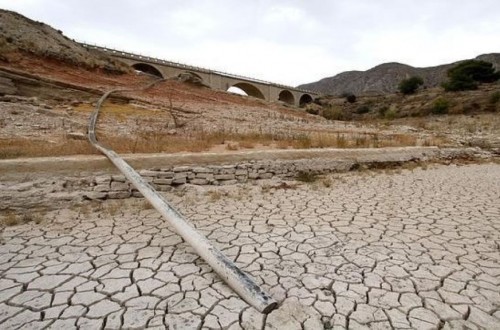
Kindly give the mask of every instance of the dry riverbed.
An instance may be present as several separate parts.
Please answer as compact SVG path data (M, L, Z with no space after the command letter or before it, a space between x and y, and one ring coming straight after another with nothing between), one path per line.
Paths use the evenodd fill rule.
M130 199L119 201L89 202L77 207L47 212L36 221L8 227L4 230L0 250L0 328L65 329L171 328L176 329L245 329L414 328L419 329L500 328L500 164L433 166L411 170L369 171L326 176L310 183L268 181L223 187L190 186L166 194L170 201L203 233L280 302L280 307L267 316L260 314L240 299L218 277L143 199Z

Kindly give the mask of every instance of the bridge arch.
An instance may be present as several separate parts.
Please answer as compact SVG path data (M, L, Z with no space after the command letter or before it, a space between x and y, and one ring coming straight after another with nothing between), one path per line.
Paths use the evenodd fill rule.
M288 104L293 105L295 104L295 98L293 94L288 90L283 90L279 93L278 100L281 101L282 101Z
M312 102L313 100L312 96L308 94L304 94L300 97L299 101L299 105L302 106L306 105L307 104Z
M142 63L136 63L131 66L136 70L144 73L156 76L162 78L164 78L162 74L159 69L158 69L154 66L150 64Z
M259 88L249 83L242 82L231 85L230 87L234 87L238 88L242 90L249 96L255 97L261 99L265 99L265 97L263 93L259 90Z

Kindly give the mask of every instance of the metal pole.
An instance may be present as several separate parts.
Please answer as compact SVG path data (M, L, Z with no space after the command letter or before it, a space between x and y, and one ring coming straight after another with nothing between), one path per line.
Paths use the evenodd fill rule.
M103 103L112 93L126 90L113 90L104 94L97 103L96 108L90 117L89 126L88 137L91 144L108 158L144 196L151 204L174 228L177 233L185 239L194 249L212 268L240 297L259 311L266 314L277 308L277 302L262 289L251 277L241 270L229 259L215 247L189 223L184 219L181 214L170 205L165 198L161 195L148 183L126 162L117 154L112 150L105 147L98 142L95 133L95 128L101 106ZM158 80L142 89L146 89L163 80Z

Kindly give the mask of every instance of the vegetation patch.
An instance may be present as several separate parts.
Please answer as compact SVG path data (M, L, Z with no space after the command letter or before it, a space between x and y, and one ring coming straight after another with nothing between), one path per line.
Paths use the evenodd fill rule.
M442 85L446 91L455 91L474 90L478 88L479 84L484 83L490 83L498 81L500 78L500 72L497 72L493 66L493 64L485 61L475 60L468 60L460 63L453 68L449 69L447 73L449 80Z
M398 89L401 93L405 95L414 94L420 86L424 84L424 82L422 78L418 76L412 76L411 78L405 79L401 81L398 87Z
M26 211L21 213L17 213L12 210L7 210L0 218L0 227L5 226L7 227L19 225L31 222L33 222L36 224L40 224L44 220L46 212L45 210L40 210L33 212L28 212Z
M356 95L350 92L345 92L341 94L341 97L345 98L345 100L349 103L355 103L357 99Z
M316 182L318 180L319 176L318 174L312 172L306 171L299 171L296 177L296 180L301 182L308 183Z
M356 113L359 114L364 114L369 113L371 109L370 108L368 105L363 105L361 106L356 109Z
M434 101L432 106L431 111L434 114L439 114L437 115L447 114L450 107L450 103L447 99L441 98L439 98Z
M322 112L322 116L326 119L331 120L339 120L339 121L343 120L347 120L347 116L346 115L340 107L331 106L325 107Z
M489 98L489 103L492 104L497 104L500 100L500 91L495 91L497 92L492 93L490 97Z

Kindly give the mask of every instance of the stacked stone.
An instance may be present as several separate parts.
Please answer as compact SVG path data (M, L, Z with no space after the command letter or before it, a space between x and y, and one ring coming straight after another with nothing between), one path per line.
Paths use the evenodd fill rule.
M284 177L294 177L295 166L278 166L275 164L254 163L256 164L249 164L227 165L202 167L196 166L184 166L152 169L139 171L140 175L158 191L166 191L170 190L172 186L177 186L185 184L204 185L230 185L238 183L244 183L250 180L269 179L277 175ZM142 196L126 179L123 175L106 175L104 176L99 176L94 179L92 192L86 196L93 199L119 199L128 198L132 196L137 197Z
M255 163L247 163L249 164L226 165L201 167L199 166L184 166L168 168L145 170L139 172L148 182L152 183L155 188L161 191L163 189L167 190L169 186L173 186L185 184L204 185L228 185L247 182L248 180L269 179L276 175L290 174L288 176L293 176L288 167L272 168L271 164Z
M349 170L353 162L333 162L327 159L314 159L312 160L261 162L247 163L232 165L208 166L204 167L196 166L184 166L161 168L139 171L140 175L158 191L168 191L173 187L185 184L202 185L232 185L238 183L243 183L253 180L270 179L274 177L287 178L295 177L301 171L320 173L329 173L335 171L342 171ZM140 197L140 193L121 175L107 175L94 178L93 191L88 197L95 199L121 199L133 196Z
M95 178L94 183L93 192L89 195L87 193L87 197L94 199L121 199L128 198L132 196L132 185L128 182L124 176L116 175L111 176L107 175L105 176L99 176Z
M418 154L402 153L392 158L386 155L375 157L366 157L357 161L344 159L318 158L294 160L264 161L255 161L233 165L183 166L176 166L139 171L140 175L158 191L169 191L172 187L185 184L202 185L229 185L248 182L250 180L270 179L274 177L285 178L294 178L301 172L312 172L318 174L349 171L360 165L369 168L374 167L378 164L398 164L402 162L435 159L450 159L459 158L475 152L477 157L477 150L467 149L451 150L441 150L437 149L429 152ZM122 176L114 175L96 177L93 184L93 191L86 196L93 199L121 199L133 196L138 197L143 196Z

